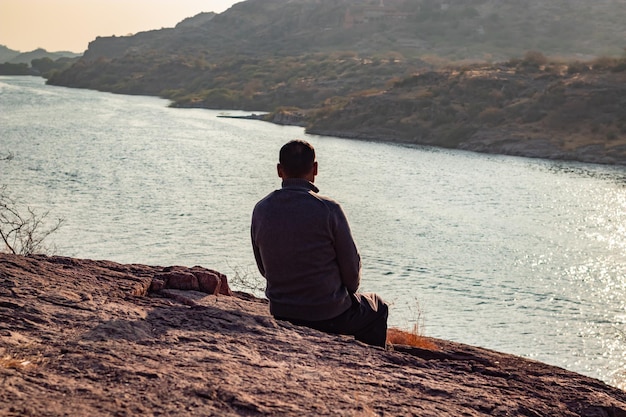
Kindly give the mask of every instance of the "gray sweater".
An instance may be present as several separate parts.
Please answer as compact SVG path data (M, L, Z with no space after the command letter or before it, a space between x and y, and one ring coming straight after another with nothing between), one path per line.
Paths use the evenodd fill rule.
M273 192L257 203L253 212L251 229L252 245L259 271L267 279L266 295L270 302L270 312L277 317L315 321L333 318L347 310L351 305L350 293L356 292L360 282L360 257L353 240L347 220L339 204L331 199L318 195L319 191L315 185L305 179L285 179L280 189Z

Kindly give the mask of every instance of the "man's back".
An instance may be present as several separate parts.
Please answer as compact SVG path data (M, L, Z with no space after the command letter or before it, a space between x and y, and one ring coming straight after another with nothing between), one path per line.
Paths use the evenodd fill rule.
M266 294L271 302L272 315L311 320L322 320L334 317L350 307L349 292L356 292L359 284L360 258L351 236L347 221L341 208L335 201L318 195L316 187L308 181L301 179L288 179L283 181L283 188L275 191L259 202L254 209L252 221L252 233L253 247L259 268L267 280Z
M318 195L318 189L313 183L318 171L314 148L306 141L296 140L287 143L280 150L277 171L279 177L283 180L281 189L271 193L257 204L253 211L251 233L253 250L259 270L267 280L266 294L270 302L270 311L276 318L330 333L354 335L356 339L372 345L384 347L386 342L388 305L374 293L366 294L357 293L360 279L360 257L351 235L347 220L339 204L332 200Z

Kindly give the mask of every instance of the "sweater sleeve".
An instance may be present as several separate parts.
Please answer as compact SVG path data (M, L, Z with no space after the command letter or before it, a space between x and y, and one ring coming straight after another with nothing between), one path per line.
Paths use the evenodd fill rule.
M263 264L261 255L259 247L256 242L255 235L255 220L253 216L251 228L251 241L254 255L258 269L262 276L265 277L265 268Z
M350 293L356 293L360 284L361 259L357 248L354 242L347 219L341 207L337 205L333 212L334 216L334 243L336 255L342 282Z

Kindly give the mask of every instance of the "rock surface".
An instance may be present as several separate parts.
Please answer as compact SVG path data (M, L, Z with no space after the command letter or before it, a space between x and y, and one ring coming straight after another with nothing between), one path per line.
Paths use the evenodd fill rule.
M225 416L256 415L309 416L328 415L365 416L563 416L626 417L626 393L594 379L548 365L497 352L435 339L436 351L397 345L386 350L365 346L349 337L329 335L275 320L269 314L266 302L243 293L230 294L226 280L206 291L172 289L164 275L186 277L200 287L198 276L222 276L205 268L163 267L42 256L24 257L0 253L0 416L169 416L214 415Z

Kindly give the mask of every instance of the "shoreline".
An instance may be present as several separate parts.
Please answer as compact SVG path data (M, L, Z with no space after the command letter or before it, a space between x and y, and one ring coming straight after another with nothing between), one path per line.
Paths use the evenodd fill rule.
M457 147L446 147L430 142L416 142L404 140L398 135L390 134L367 134L356 131L313 129L308 129L302 116L290 117L289 115L268 113L260 114L252 113L248 115L235 116L227 115L219 115L218 118L227 118L262 121L278 125L285 125L301 127L305 127L305 134L334 137L347 139L404 145L425 146L443 149L449 149L473 152L481 154L509 156L556 161L573 162L619 167L626 166L626 155L620 155L607 153L604 147L600 145L591 145L569 151L557 148L549 139L540 136L531 138L523 132L490 131L480 132L473 136L477 139L463 143Z
M480 154L510 156L557 161L585 163L621 167L626 167L626 158L617 157L608 155L597 145L589 147L582 151L578 150L566 152L553 147L548 140L539 138L531 141L511 139L501 139L495 144L480 142L467 144L457 147L444 147L431 143L409 142L393 136L382 137L377 135L365 135L342 131L306 130L307 134L336 137L349 139L370 141L403 145L427 146L436 148L466 151Z
M610 154L602 144L594 144L571 150L564 150L554 145L554 141L545 136L532 136L529 132L509 130L505 128L480 131L473 135L473 139L456 146L443 146L432 141L416 140L405 140L401 135L388 132L382 133L367 133L356 130L338 130L318 128L312 129L308 127L306 119L306 111L289 112L281 111L236 116L224 114L216 117L224 118L263 121L279 125L303 127L306 134L335 137L340 138L406 145L426 146L444 149L455 149L483 154L510 156L558 161L576 162L621 167L626 165L626 146L617 146ZM222 109L215 109L203 106L176 106L182 109L188 108L229 111ZM170 106L174 103L170 100Z

